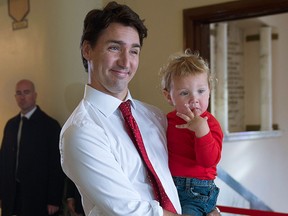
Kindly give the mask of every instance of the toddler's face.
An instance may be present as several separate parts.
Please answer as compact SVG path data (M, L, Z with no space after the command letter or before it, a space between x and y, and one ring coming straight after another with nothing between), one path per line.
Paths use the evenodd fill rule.
M210 91L207 77L207 73L200 73L202 74L189 75L185 77L177 77L172 79L170 92L167 92L166 97L170 104L174 106L178 112L185 113L185 104L188 104L190 109L196 114L200 115L206 111L208 107L209 103Z

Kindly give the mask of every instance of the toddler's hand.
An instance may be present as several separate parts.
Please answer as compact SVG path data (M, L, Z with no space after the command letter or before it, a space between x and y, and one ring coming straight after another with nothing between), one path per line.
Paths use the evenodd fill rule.
M195 134L197 137L201 137L205 135L210 131L207 121L208 118L206 117L202 118L200 115L199 111L196 109L192 112L189 107L189 105L185 105L186 109L186 114L177 112L177 116L181 118L188 123L180 125L176 125L177 128L184 129L188 129L195 132Z

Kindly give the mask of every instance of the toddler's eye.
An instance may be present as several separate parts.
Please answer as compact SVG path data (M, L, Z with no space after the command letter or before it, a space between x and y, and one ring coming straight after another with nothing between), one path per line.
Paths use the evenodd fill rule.
M188 95L188 92L180 92L181 97L182 96L184 96Z
M199 95L200 94L202 94L206 91L203 89L202 89L198 90Z

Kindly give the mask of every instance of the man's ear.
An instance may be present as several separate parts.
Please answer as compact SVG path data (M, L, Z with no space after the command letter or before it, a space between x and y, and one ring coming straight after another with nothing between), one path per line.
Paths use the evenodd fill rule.
M82 55L87 61L90 60L90 52L92 48L91 47L90 43L88 41L84 41L81 48Z
M170 92L165 89L163 89L162 92L165 98L170 105L173 106L173 104L170 93L168 93Z

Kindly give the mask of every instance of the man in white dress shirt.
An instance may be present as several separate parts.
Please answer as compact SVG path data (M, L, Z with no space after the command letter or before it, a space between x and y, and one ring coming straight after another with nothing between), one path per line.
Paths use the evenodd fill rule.
M139 16L126 5L120 5L111 1L103 10L93 10L88 13L85 19L81 45L82 60L85 68L89 75L89 80L86 86L84 97L63 127L60 138L60 148L62 168L67 175L76 185L82 196L84 210L87 216L138 216L170 216L182 214L177 192L168 167L168 159L166 143L166 117L160 110L137 100L133 99L128 89L128 85L138 69L140 51L143 43L143 39L147 36L147 30ZM168 196L179 214L172 213L162 208L154 196L153 189L148 180L146 168L142 160L126 130L124 120L118 107L122 102L130 99L132 112L140 129L147 153L154 168L163 185Z

